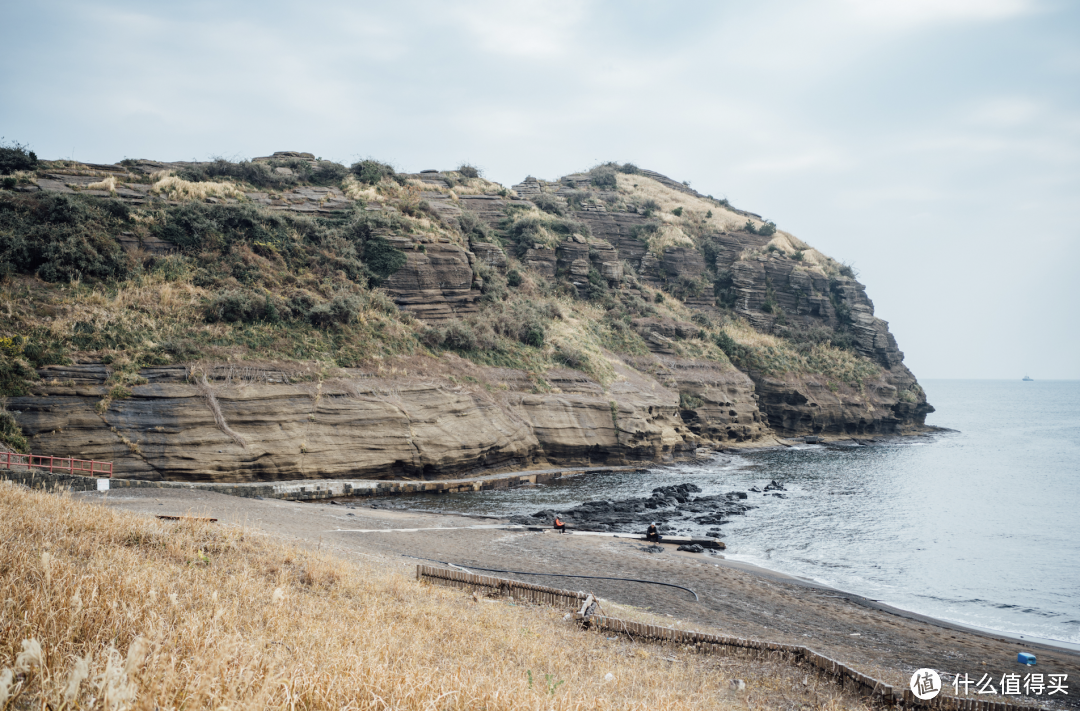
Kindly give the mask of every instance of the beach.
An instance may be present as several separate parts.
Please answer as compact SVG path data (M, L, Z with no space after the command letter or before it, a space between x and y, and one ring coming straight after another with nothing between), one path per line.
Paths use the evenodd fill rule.
M76 498L147 515L191 515L217 518L220 525L252 528L282 540L408 572L419 562L444 561L466 568L522 571L539 575L488 573L553 587L587 591L609 601L668 616L675 627L806 646L887 683L906 686L913 670L929 666L947 675L966 674L973 682L988 674L996 685L1005 673L1067 674L1071 682L1080 679L1080 653L1067 647L991 634L898 610L818 584L712 554L683 553L668 545L659 553L646 552L644 542L628 539L500 527L502 520L371 508L360 501L338 504L249 499L208 492L174 489L78 493ZM551 573L658 581L690 588L700 597L673 587L613 580L555 577ZM1042 704L1079 707L1075 693L1033 699ZM1031 670L1016 663L1017 652L1035 653L1039 666Z

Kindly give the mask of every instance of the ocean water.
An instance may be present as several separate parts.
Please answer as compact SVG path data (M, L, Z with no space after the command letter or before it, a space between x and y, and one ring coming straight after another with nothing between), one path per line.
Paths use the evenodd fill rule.
M957 431L872 447L801 446L793 449L720 456L710 462L656 468L646 473L589 476L536 488L440 496L418 496L394 503L416 508L502 516L548 508L570 507L588 500L647 495L654 486L693 481L707 494L761 487L774 478L788 489L785 499L751 493L748 502L758 507L721 527L728 557L807 578L921 614L996 631L1080 644L1080 381L930 381L922 383L936 411L927 422ZM697 534L707 529L691 524L678 527Z

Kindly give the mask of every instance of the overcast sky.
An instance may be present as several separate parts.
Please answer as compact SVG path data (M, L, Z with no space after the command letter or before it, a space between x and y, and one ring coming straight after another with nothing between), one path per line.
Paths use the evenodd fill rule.
M633 161L767 217L826 253L856 266L880 317L888 320L911 369L921 378L1080 379L1080 3L1063 0L816 0L781 2L511 2L176 2L35 2L0 2L0 135L34 148L41 157L112 163L127 157L179 160L254 157L280 150L309 151L344 163L371 156L408 171L475 163L492 179L511 186L530 174L550 180L606 160Z

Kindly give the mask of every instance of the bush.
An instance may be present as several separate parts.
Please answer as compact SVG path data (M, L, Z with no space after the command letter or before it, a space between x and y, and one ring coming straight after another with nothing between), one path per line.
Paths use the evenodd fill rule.
M471 241L486 242L493 242L493 234L491 228L480 218L472 211L463 209L458 218L459 228L464 236Z
M223 178L229 178L261 188L279 188L294 184L310 170L306 161L301 161L303 168L296 166L295 170L301 171L301 175L284 175L274 172L273 167L289 167L294 170L295 160L286 165L281 160L273 163L247 161L233 162L220 158L208 163L190 165L177 172L177 177L192 182L214 181Z
M558 347L555 354L555 359L572 369L583 370L588 366L589 360L587 354L583 351L575 347L563 344Z
M740 345L723 330L720 330L714 338L715 343L729 358L733 362L737 364L741 361L745 360L747 353L746 348Z
M0 175L9 175L17 171L27 171L36 169L38 160L36 154L25 146L17 143L6 145L0 144Z
M360 312L363 307L359 296L351 295L337 295L330 301L316 306L309 311L308 318L312 324L317 326L346 325L352 322Z
M507 284L511 287L517 287L521 285L523 279L520 273L516 270L510 270L507 275Z
M582 209L585 202L591 199L592 195L589 191L581 190L571 190L563 192L563 194L571 210L578 210Z
M672 210L672 214L678 217L681 217L683 213L683 208L684 207L681 206L677 207Z
M535 243L545 241L544 237L545 231L565 239L575 234L590 235L591 231L588 226L580 222L566 218L558 218L542 216L534 214L524 216L516 220L506 220L506 237L517 246L517 256L523 256Z
M616 190L618 186L615 169L609 165L604 165L590 171L591 179L591 183L596 187L603 190Z
M165 219L157 222L151 229L158 237L188 251L201 251L208 248L220 249L239 243L260 244L276 246L287 244L291 231L296 231L299 221L295 218L268 212L250 204L234 205L218 205L189 202L167 208Z
M308 177L309 181L316 185L325 186L338 185L350 172L344 165L330 161L320 161L311 172Z
M17 452L25 454L30 452L28 443L22 432L20 427L12 414L3 409L0 409L0 443L8 447Z
M392 246L385 238L377 236L369 239L365 242L362 257L365 264L381 281L397 272L408 261L405 253Z
M630 232L630 236L643 242L648 243L650 238L657 234L660 230L660 224L655 222L651 222L632 226Z
M660 209L660 205L655 199L649 198L642 202L639 208L645 217L651 217L654 213Z
M759 227L755 227L753 223L750 219L748 219L742 229L747 232L764 236L770 236L776 233L776 225L771 221L766 221Z
M212 322L247 323L253 323L263 320L266 312L265 306L269 298L251 292L236 290L228 290L215 295L205 309L204 316L207 321Z
M0 195L0 276L12 273L37 274L44 280L53 282L77 279L102 280L125 278L130 273L127 257L113 235L127 229L126 207L110 205L116 201L75 196L39 193L35 195Z
M532 198L532 202L541 210L547 213L555 215L560 217L565 216L566 212L565 207L559 199L549 193L541 193Z
M464 163L457 168L457 172L461 174L464 177L471 179L475 179L480 177L481 171L476 167L468 163Z
M350 170L359 182L374 185L385 179L393 179L399 182L403 182L397 175L395 170L389 165L372 160L364 160L352 165Z
M454 350L467 351L472 351L477 349L477 339L475 334L471 325L460 320L456 320L448 324L442 334L442 345L447 348Z
M626 174L636 174L640 173L640 169L635 165L631 163L626 163L621 166L617 168L618 172Z

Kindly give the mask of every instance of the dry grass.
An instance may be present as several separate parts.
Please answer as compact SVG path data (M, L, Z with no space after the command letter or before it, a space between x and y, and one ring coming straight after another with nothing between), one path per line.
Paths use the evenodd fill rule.
M871 360L851 351L824 344L816 344L804 352L795 349L788 340L760 332L741 319L733 319L724 324L724 331L739 344L749 350L749 366L777 375L789 373L813 374L852 385L858 385L882 375L882 367Z
M243 199L246 195L234 185L230 183L209 181L203 182L190 182L172 175L161 176L153 183L152 192L158 193L174 200L203 200L209 197L218 197Z
M657 181L640 174L621 174L617 175L619 195L640 203L648 199L654 200L659 206L659 212L655 215L666 227L676 227L686 240L671 241L670 246L690 245L692 241L686 232L699 235L714 232L740 230L748 220L757 228L765 224L762 220L746 217L709 201L667 187ZM827 275L839 274L840 263L816 250L806 243L787 232L777 231L770 243L790 256L799 251L803 253L803 263L809 268ZM658 237L656 246L650 239L649 250L660 255L668 243L660 244L663 237ZM743 254L747 257L763 253L763 250L749 250ZM671 210L682 207L682 216L675 216Z
M106 190L110 192L115 192L117 182L115 177L109 176L100 181L88 184L86 188L90 190Z
M375 187L362 183L356 179L354 175L351 174L346 176L342 183L342 189L344 193L349 199L356 200L363 200L366 202L382 202L383 198L379 194Z
M0 595L4 623L0 628L0 708L131 709L604 709L621 708L682 709L742 707L745 700L727 692L726 661L681 650L617 643L567 624L555 610L476 600L457 591L424 586L402 575L364 568L351 562L280 545L246 531L195 522L163 522L0 483ZM792 684L774 677L747 678L755 707ZM833 708L839 703L834 693L824 705Z
M648 250L659 258L662 258L665 250L670 247L693 247L694 243L692 239L683 232L677 225L669 224L663 224L658 231L652 234L648 240Z
M657 181L640 174L627 174L617 173L618 191L621 195L643 201L649 199L655 200L659 206L661 219L674 218L670 211L679 207L683 208L683 219L704 220L713 231L724 231L736 229L744 224L747 218L726 209L708 200L699 198L669 188ZM711 217L705 217L711 212Z

